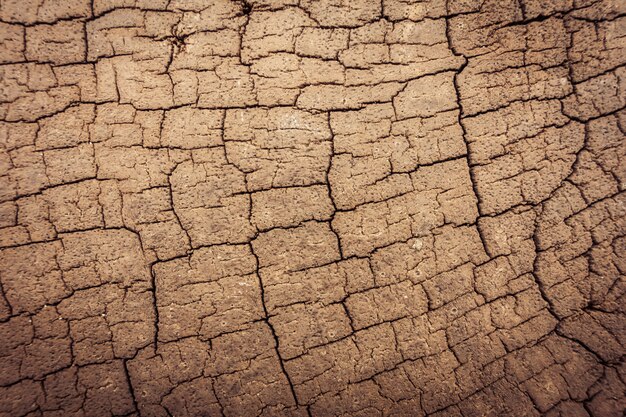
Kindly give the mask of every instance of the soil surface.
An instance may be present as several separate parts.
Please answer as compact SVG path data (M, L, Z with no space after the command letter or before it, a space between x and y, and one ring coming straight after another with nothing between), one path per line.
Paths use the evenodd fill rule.
M626 405L626 2L617 0L0 0L0 416L460 416L623 416Z

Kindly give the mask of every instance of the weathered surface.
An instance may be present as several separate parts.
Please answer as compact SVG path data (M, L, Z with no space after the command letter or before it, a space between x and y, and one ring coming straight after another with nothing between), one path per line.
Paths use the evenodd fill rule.
M0 0L0 416L466 416L622 416L626 403L626 3L618 0L192 0Z

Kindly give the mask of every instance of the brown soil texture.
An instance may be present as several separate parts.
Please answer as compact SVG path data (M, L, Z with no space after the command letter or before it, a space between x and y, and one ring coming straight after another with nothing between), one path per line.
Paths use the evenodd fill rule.
M626 1L609 0L0 0L0 416L245 416L431 416L436 417L523 416L624 416L626 397Z

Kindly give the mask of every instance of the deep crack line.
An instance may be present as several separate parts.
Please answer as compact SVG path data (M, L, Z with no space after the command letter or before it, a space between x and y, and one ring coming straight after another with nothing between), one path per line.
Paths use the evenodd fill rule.
M266 305L265 294L265 290L261 276L259 259L253 248L253 244L249 243L248 245L253 256L254 256L256 264L256 271L255 273L258 279L260 291L260 296L265 318L264 321L266 323L270 330L274 339L275 345L275 350L279 363L282 372L288 382L293 399L296 406L300 405L293 383L285 367L284 361L280 352L280 342L273 325L270 323L270 316Z

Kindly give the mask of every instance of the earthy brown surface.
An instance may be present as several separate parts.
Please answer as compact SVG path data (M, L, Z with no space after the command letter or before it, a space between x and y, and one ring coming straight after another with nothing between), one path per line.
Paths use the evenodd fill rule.
M622 416L626 407L626 2L619 0L78 0L0 0L0 416L39 416Z

